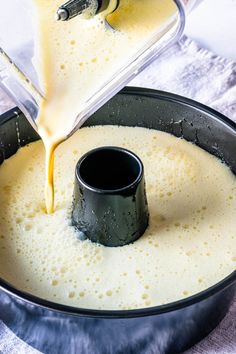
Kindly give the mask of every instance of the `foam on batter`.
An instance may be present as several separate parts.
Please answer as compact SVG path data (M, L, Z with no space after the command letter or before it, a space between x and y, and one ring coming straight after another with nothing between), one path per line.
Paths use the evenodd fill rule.
M167 303L187 297L211 286L235 270L236 262L236 217L236 178L229 169L216 158L198 147L192 144L165 133L147 129L110 126L103 126L82 129L59 147L56 153L55 176L56 198L56 210L54 214L44 214L43 184L45 169L43 160L44 150L41 140L21 149L0 166L0 220L0 276L18 288L46 299L61 303L85 308L102 309L134 309ZM71 224L71 210L75 165L79 158L90 149L106 145L114 145L130 149L140 157L144 164L148 200L150 215L150 226L139 240L132 244L118 248L109 248L78 239L77 234Z

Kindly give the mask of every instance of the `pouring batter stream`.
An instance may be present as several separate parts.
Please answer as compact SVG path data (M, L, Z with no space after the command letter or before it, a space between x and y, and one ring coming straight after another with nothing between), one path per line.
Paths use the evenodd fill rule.
M164 27L168 25L176 14L176 4L171 0L163 1L151 0L141 1L121 0L119 7L113 14L109 15L109 22L115 31L105 25L105 19L102 13L89 20L76 17L68 22L59 22L55 20L55 14L62 0L49 1L45 0L34 0L37 20L36 28L36 52L34 60L40 74L39 81L45 97L40 104L39 116L36 121L39 133L44 143L46 151L46 182L45 193L47 213L52 213L54 209L54 152L57 146L69 136L75 127L79 127L83 123L77 120L78 115L86 105L89 99L93 96L116 75L119 70L130 64L143 50L162 36Z

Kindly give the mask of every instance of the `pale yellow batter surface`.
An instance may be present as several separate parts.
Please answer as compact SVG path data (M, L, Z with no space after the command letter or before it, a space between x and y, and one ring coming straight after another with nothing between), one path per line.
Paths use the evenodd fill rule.
M42 142L37 142L19 150L16 155L5 161L0 168L0 276L18 288L52 301L86 308L107 309L125 309L145 307L166 303L184 298L209 287L231 273L236 267L236 178L227 167L214 157L192 144L164 133L142 128L109 127L83 128L56 150L55 174L56 198L56 206L54 214L46 214L43 189L44 181L44 148ZM119 248L108 248L85 241L78 240L70 220L75 165L80 156L90 149L105 145L113 145L125 147L137 153L144 163L150 216L150 225L145 234L133 244Z

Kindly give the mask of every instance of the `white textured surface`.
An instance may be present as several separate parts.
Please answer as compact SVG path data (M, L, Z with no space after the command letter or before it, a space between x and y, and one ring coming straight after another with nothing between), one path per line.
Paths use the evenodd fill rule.
M29 354L35 354L40 353L40 352L30 347L25 343L15 336L13 332L5 326L3 322L0 319L0 354Z

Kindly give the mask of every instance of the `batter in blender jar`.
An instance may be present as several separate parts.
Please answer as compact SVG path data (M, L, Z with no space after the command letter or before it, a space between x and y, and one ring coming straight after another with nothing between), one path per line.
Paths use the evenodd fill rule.
M39 115L36 122L38 127L38 131L45 145L46 153L46 209L48 213L52 213L54 209L54 189L53 185L54 153L56 148L73 130L78 112L82 110L89 98L93 96L123 68L129 64L136 57L137 53L150 45L150 41L157 40L162 34L162 29L168 25L176 14L176 4L171 0L149 0L143 1L121 0L118 9L107 17L102 13L88 20L79 17L63 22L55 20L55 15L61 4L61 0L54 0L49 2L45 0L34 0L36 19L36 48L35 63L40 75L40 82L45 99L41 99ZM106 25L108 18L111 28Z

